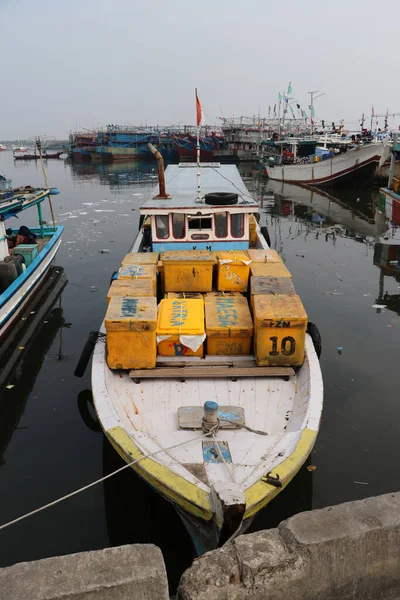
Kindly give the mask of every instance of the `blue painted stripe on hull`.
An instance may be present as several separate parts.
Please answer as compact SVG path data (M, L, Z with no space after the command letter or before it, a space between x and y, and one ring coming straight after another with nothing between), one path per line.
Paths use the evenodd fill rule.
M153 251L158 252L162 252L172 250L209 250L213 251L228 250L249 250L249 241L230 241L228 242L181 242L153 243L152 246Z
M58 226L50 241L42 250L27 269L10 285L4 293L0 295L0 309L4 307L11 299L14 295L33 275L37 268L41 265L53 248L61 238L64 227L62 226ZM25 298L31 291L34 286L38 284L42 277L40 277L27 291L27 292L6 316L0 322L0 329L7 323L23 302Z

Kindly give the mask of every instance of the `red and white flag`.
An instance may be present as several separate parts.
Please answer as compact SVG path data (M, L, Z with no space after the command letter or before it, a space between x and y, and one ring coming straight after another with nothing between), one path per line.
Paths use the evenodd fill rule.
M375 115L374 110L374 106L372 106L372 111L371 116L374 117Z
M204 122L204 117L202 108L197 92L197 88L195 89L196 105L196 117L197 127L200 127Z

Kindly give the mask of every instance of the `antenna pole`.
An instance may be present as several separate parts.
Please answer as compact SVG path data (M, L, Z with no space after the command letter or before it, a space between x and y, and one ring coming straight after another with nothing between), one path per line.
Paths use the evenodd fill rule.
M201 203L201 186L200 163L200 129L201 121L200 119L200 123L198 119L197 124L197 148L196 146L197 154L197 197L196 201L197 203ZM196 109L197 107L198 98L197 93L197 88L195 88L196 102Z
M41 141L39 137L37 137L36 140L36 145L39 153L41 164L43 174L45 182L45 187L47 191L49 188L48 183L47 176L44 164L42 152L42 146ZM49 201L49 205L52 218L54 231L56 231L56 227L54 214L51 199L49 195L48 197ZM43 224L41 220L40 226L42 231Z

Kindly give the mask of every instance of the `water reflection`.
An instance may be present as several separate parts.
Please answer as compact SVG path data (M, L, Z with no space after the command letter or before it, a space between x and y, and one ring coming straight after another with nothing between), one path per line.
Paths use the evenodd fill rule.
M400 316L400 293L391 294L385 291L385 277L390 277L394 278L396 282L400 283L400 244L376 243L374 250L374 257L373 259L374 265L378 267L380 272L379 277L379 287L378 296L375 303L379 306L384 306L389 310L394 312ZM382 310L382 308L376 308L377 312Z
M101 163L82 164L76 163L70 163L72 179L77 182L87 181L98 182L102 185L109 187L110 191L117 191L137 187L140 185L153 185L157 183L157 166L155 161L132 161L126 162L122 161L105 164Z
M61 304L61 294L67 282L63 267L53 267L41 289L25 311L21 314L20 327L16 326L11 335L3 344L1 348L0 367L0 466L5 464L4 455L22 416L28 399L47 354L58 333L60 337L57 359L62 360L62 328L68 326L65 321Z
M387 232L387 223L385 215L377 208L377 195L371 190L335 190L335 196L323 190L310 187L302 187L269 180L256 190L260 204L273 216L281 218L294 217L310 224L311 228L327 229L334 228L336 235L356 238L360 236L364 239L370 238L375 239Z

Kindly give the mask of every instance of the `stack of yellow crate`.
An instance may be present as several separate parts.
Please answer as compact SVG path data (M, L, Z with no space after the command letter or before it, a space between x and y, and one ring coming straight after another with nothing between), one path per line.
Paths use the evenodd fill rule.
M122 261L121 265L141 265L146 264L157 265L159 253L155 252L145 252L141 253L139 252L134 253L128 253Z
M304 360L306 330L307 326L307 316L300 298L295 294L266 294L262 295L255 295L253 300L254 336L254 351L258 366L301 366Z
M167 298L160 301L157 325L157 331L158 353L161 356L194 356L203 357L205 333L204 314L204 299Z
M107 295L107 301L109 304L111 297L132 297L155 296L157 291L156 270L156 266L158 258L158 253L152 252L147 253L128 253L122 261L120 270L117 279L112 282Z
M160 258L164 272L164 280L165 292L208 292L212 290L212 283L213 267L215 260L211 252L203 250L197 250L187 251L184 250L180 251L169 251L162 253Z
M234 251L223 251L213 252L217 260L217 290L227 292L233 291L236 292L247 292L251 260L246 251Z
M168 292L165 294L165 298L174 299L178 298L179 299L203 299L203 294L200 292Z
M274 277L279 278L283 277L287 278L291 278L292 276L288 269L286 267L283 262L252 262L250 266L251 276L256 277Z
M277 251L267 248L269 249L248 249L247 253L252 262L257 263L271 262L276 263L281 263L283 262Z
M149 264L126 264L121 266L118 275L118 280L128 281L132 282L136 280L144 280L146 279L151 280L153 288L153 294L155 297L157 290L157 270L155 265Z
M228 356L237 355L247 355L251 353L251 349L253 332L253 324L247 300L241 293L230 293L226 294L218 293L210 293L205 295L205 310L207 345L207 355L224 355Z
M112 297L134 297L153 296L155 295L154 282L151 278L144 278L142 279L134 279L130 280L124 279L118 279L112 282L107 295L107 300L108 304Z
M127 369L154 368L156 364L156 357L157 351L156 344L157 302L154 296L136 298L132 297L111 297L105 319L107 350L107 364L112 369Z
M292 295L296 293L291 279L287 277L254 277L253 275L250 279L250 304L252 312L254 313L254 300L255 296L272 294L275 295Z

